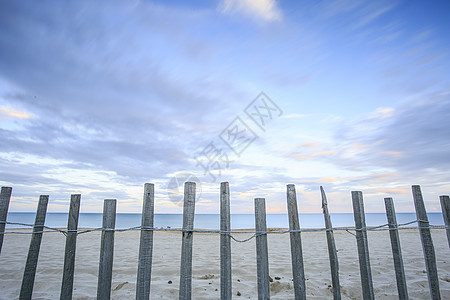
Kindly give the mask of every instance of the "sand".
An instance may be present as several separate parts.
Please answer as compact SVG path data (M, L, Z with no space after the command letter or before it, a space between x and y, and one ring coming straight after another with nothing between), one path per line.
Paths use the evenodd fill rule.
M154 253L152 274L151 299L178 299L179 271L180 266L181 234L177 232L156 232L154 238ZM193 265L193 299L220 299L219 238L217 234L203 234L195 233L194 238ZM331 281L325 232L302 233L308 299L332 299ZM62 274L65 237L60 233L44 233L34 289L33 299L59 299ZM134 299L139 241L139 231L116 232L112 290L112 299ZM0 256L0 299L17 299L19 292L31 235L5 235L2 252ZM95 299L96 294L100 239L100 232L93 232L78 236L74 290L74 299ZM368 233L374 290L377 299L398 299L388 231ZM279 278L271 283L271 299L293 299L293 293L289 238L288 234L278 235L272 234L268 236L270 276ZM401 230L400 235L410 299L429 299L429 294L427 278L419 234L414 230ZM255 240L244 243L232 242L233 290L233 299L257 299ZM340 231L335 233L340 267L340 280L343 299L362 299L355 237L346 232ZM432 234L436 252L442 299L450 299L450 252L444 230L433 230ZM246 238L249 234L237 234L241 238Z

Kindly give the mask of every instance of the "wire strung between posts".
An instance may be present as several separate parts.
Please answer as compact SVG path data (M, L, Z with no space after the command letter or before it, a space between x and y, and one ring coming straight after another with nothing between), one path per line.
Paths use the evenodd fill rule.
M67 234L68 230L63 230L56 228L51 227L43 225L36 226L38 227L45 228L49 230L38 231L40 232L35 232L34 233L52 232L53 231L59 232L65 235ZM2 224L17 225L29 227L33 227L36 225L32 224L29 224L17 222L8 222L0 221L0 224ZM14 232L16 234L32 234L34 232L18 232ZM0 233L1 234L8 234L13 233L13 232L3 232L5 233Z
M143 226L138 226L122 229L97 228L80 230L64 230L43 225L37 226L37 228L43 228L48 229L34 232L12 231L7 231L0 234L39 234L51 232L59 232L67 236L68 233L75 233L78 235L98 231L114 231L118 232L133 231L168 231L181 232L204 233L224 234L230 236L235 242L246 242L256 237L268 234L282 234L291 233L312 232L345 231L355 236L356 236L352 231L387 231L392 230L415 229L450 229L444 225L428 225L428 227L405 227L408 225L420 222L429 224L429 222L425 220L416 220L405 223L397 224L397 227L389 228L389 223L373 227L364 227L359 229L352 227L320 228L316 229L283 230L253 231L228 231L214 230L194 229L190 230L178 228L159 228ZM29 227L34 227L34 225L30 224L15 222L4 222L0 221L0 224L17 225ZM238 239L232 234L252 234L251 236L245 239Z
M346 232L356 237L356 236L357 235L352 232L348 230L346 230Z

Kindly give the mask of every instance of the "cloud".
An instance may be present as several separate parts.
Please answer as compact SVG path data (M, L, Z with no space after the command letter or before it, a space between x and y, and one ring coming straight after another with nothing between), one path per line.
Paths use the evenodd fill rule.
M190 39L179 38L187 33L176 32L179 27L164 22L156 13L163 11L166 17L178 20L179 24L186 22L191 16L187 13L168 10L145 3L134 10L125 5L92 5L82 1L70 8L58 3L38 10L29 5L7 2L2 4L0 15L2 31L0 66L0 78L21 88L4 92L3 96L4 102L17 104L25 110L14 110L7 106L0 108L0 114L23 119L38 116L19 129L2 130L1 134L7 144L3 151L16 151L60 158L94 164L102 168L117 171L123 175L145 174L143 166L154 166L161 170L186 164L186 160L210 133L219 131L224 124L213 120L219 120L223 110L215 109L222 104L215 94L220 84L210 80L206 86L202 77L192 73L188 78L179 78L176 70L161 61L166 55L157 51L149 39L160 39L161 32L165 32L166 43L178 45L185 55L189 55ZM125 21L117 28L110 16ZM135 36L144 33L147 38L136 40Z
M1 116L10 118L27 119L31 118L32 116L31 114L25 111L18 110L8 107L4 106L0 106L0 119L1 117Z
M364 1L357 0L353 1L345 0L336 0L334 1L323 1L316 5L318 9L318 15L322 18L326 19L331 18L339 18L345 16L346 21L341 21L343 26L350 24L352 29L359 29L368 25L393 9L398 3L398 1L381 1L368 3Z
M396 3L392 2L393 3L387 2L389 3L381 3L381 4L365 6L360 17L360 18L359 22L354 26L357 28L368 25L368 24L372 22L395 7Z
M136 9L120 3L93 5L86 1L69 4L54 2L44 3L37 9L34 5L5 1L0 10L1 48L0 65L0 119L9 118L13 124L0 128L0 158L7 154L29 158L23 161L16 158L2 160L2 183L21 188L28 181L34 188L25 189L34 193L37 186L53 181L52 192L58 187L59 192L80 187L71 176L86 182L102 182L87 191L92 194L95 187L101 192L113 183L123 188L128 196L133 194L129 187L149 181L162 182L168 174L195 167L191 160L197 149L226 125L223 120L229 118L229 107L222 103L239 98L232 94L238 92L233 84L217 79L206 79L192 54L193 50L205 60L211 47L205 47L189 32L190 19L199 14L188 10L174 10L142 2ZM196 65L185 74L186 63ZM44 162L50 158L58 163L49 165ZM167 49L175 49L176 53L168 56ZM105 177L112 181L109 185L104 182ZM160 189L166 188L162 183Z
M282 14L275 0L223 0L219 5L219 9L222 13L229 14L243 14L260 20L267 21L280 21L282 18Z
M38 8L13 1L6 1L1 4L0 15L1 38L0 75L0 117L11 118L0 130L0 155L2 184L14 186L23 201L45 191L53 197L67 199L67 191L82 192L86 206L98 207L98 198L113 197L117 194L121 201L139 201L142 192L140 188L143 182L154 182L163 202L168 204L166 189L170 175L183 170L202 172L193 159L195 154L217 136L235 115L234 106L244 109L243 100L251 101L254 96L243 93L239 86L239 81L221 73L220 64L209 61L224 40L209 37L209 29L199 35L197 26L201 23L210 24L209 19L217 13L213 7L209 12L160 6L146 2L133 6L121 3L92 5L87 0L65 5L56 1L43 4ZM257 169L235 163L225 177L234 183L242 180L244 173L258 184L266 181L265 173L276 172L271 181L286 180L282 171L268 167ZM162 208L170 212L178 212L179 206ZM247 189L247 185L234 184L233 188ZM214 195L205 192L204 196L217 200ZM232 41L240 45L241 40L236 37Z
M320 143L316 142L305 142L300 145L303 147L316 147L320 146Z
M324 151L316 152L312 153L312 156L327 156L335 154L336 152L332 150L327 150L329 151Z
M450 144L450 92L444 91L415 97L393 109L379 109L356 122L351 122L339 127L335 138L340 160L336 160L337 163L353 167L357 165L367 167L390 168L406 174L428 172L427 170L444 171L450 167L450 155L448 151ZM356 148L355 145L365 145ZM436 178L430 177L433 181Z
M380 188L382 189L376 189L376 191L381 193L388 194L408 194L409 192L408 190L404 189L384 189Z
M392 116L395 110L394 108L388 107L385 107L381 108L377 108L374 112L370 114L369 118L378 119L384 119L388 118Z
M281 118L286 119L298 119L303 118L309 115L305 114L291 113L293 114L286 114L281 116Z
M393 195L402 201L401 210L408 211L412 209L406 201L412 184L421 184L424 189L443 194L448 193L450 177L447 170L450 166L450 155L448 151L450 145L450 91L441 91L411 98L389 108L379 108L356 119L341 120L333 129L335 134L317 144L299 144L294 148L287 148L283 154L291 159L294 165L308 170L308 174L293 181L310 190L323 183L330 191L337 191L341 195L349 190L359 189L374 197L372 208L375 211L382 211L382 206L378 206L376 197ZM314 168L318 168L323 171L314 172Z
M378 44L372 43L372 39L403 28L400 17L398 26L390 27L391 4L367 4L355 1L321 2L334 4L321 15L308 9L315 5L287 4L292 9L288 16L281 11L281 2L220 0L220 13L241 16L270 24L255 32L253 24L229 22L231 18L217 18L217 2L205 5L168 5L145 1L129 4L118 1L92 4L88 1L67 2L49 1L37 5L15 1L2 1L0 12L0 149L1 176L6 184L21 188L23 198L49 188L53 197L67 199L66 191L76 189L91 199L117 195L128 203L140 201L143 182L155 182L159 199L170 212L178 212L166 197L166 187L171 175L183 170L202 173L193 157L219 134L225 127L263 87L289 112L278 120L282 126L275 125L224 172L220 180L228 180L241 197L238 201L246 212L252 208L249 190L281 199L286 182L307 177L302 189L312 189L322 182L341 191L354 185L368 187L372 183L391 190L400 189L398 181L418 180L421 171L430 178L447 179L448 155L448 95L436 94L400 105L394 103L399 97L392 93L379 95L381 108L355 121L343 118L353 118L376 101L377 80L370 80L370 99L351 106L346 87L337 85L334 76L321 76L348 64L364 66L364 74L356 69L345 78L348 83L361 76L361 89L368 69L383 72L383 66L393 67L380 74L382 79L399 88L403 82L423 92L421 82L435 82L432 76L426 77L419 70L438 72L446 67L439 53L429 52L424 43L429 41L429 35L385 49L392 55L382 62ZM203 193L211 205L207 212L217 212L217 183ZM364 175L404 173L384 180ZM363 38L364 52L353 44ZM348 61L328 49L351 56ZM381 22L387 29L379 32ZM86 205L99 206L89 200ZM304 12L313 17L304 19ZM342 104L334 99L345 99Z

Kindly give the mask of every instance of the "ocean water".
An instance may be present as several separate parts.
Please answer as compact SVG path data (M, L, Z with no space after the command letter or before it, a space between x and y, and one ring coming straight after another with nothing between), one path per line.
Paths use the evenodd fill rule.
M194 220L194 227L198 229L219 229L220 225L220 214L196 214ZM182 228L182 214L155 214L154 223L154 227L161 227ZM116 217L116 228L122 229L141 225L141 214L122 213L118 213ZM253 229L255 225L253 214L231 214L231 225L232 229ZM323 214L315 213L317 214L299 214L301 228L325 228ZM96 228L102 226L102 213L80 213L79 220L79 228ZM333 227L354 227L353 213L332 213L331 216ZM46 218L45 225L47 226L59 228L67 226L68 213L48 213ZM289 228L287 214L267 214L267 228ZM8 212L7 222L17 222L29 224L34 224L35 213ZM383 213L366 213L366 226L375 226L382 225L387 223L386 215ZM415 213L397 213L397 221L399 224L416 220ZM428 213L429 222L433 225L444 225L442 213ZM21 226L7 224L7 228L20 228Z

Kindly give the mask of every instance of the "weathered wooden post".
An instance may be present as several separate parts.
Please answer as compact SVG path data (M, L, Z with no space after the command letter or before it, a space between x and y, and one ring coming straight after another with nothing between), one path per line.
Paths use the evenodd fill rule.
M447 195L442 195L444 196L440 196L440 200L442 211L444 222L444 223L446 227L446 232L449 245L449 249L450 247L450 203L449 196Z
M226 299L231 300L232 298L232 280L231 257L231 239L230 235L223 232L228 232L231 230L230 219L230 199L229 182L222 182L220 189L220 227L221 231L220 242L221 271L220 288L221 286L221 299L224 300Z
M39 201L37 209L33 231L26 263L21 287L19 299L22 300L27 300L32 298L32 295L37 265L40 248L44 227L47 209L49 195L41 195Z
M259 300L265 300L270 299L270 289L269 272L268 253L267 234L266 215L265 198L255 198L255 227L257 236L256 237L257 270L257 275L258 297Z
M374 296L372 278L370 265L369 252L369 248L368 243L363 200L362 191L352 191L352 198L354 214L358 252L360 268L361 281L363 297L366 300L373 300Z
M389 231L393 256L396 279L399 299L403 299L407 300L408 298L407 286L406 281L404 268L401 249L400 241L398 231L398 227L393 200L392 198L384 198L387 218L389 227Z
M152 261L153 239L154 213L154 185L150 183L146 183L144 187L144 192L142 214L140 238L139 258L136 289L136 300L145 300L149 299L150 295Z
M97 300L110 300L112 277L113 260L114 248L114 234L116 214L116 199L104 199L103 218L103 228L101 238L101 245L100 254L99 269L97 293Z
M334 236L332 224L330 215L328 209L327 197L322 186L320 186L321 193L322 199L322 210L323 210L325 226L327 230L326 232L328 249L330 264L333 292L333 298L336 300L340 300L341 298L340 286L339 277L339 266L337 253Z
M305 280L303 259L301 237L301 232L290 232L291 255L292 267L295 298L296 299L306 299L306 289ZM299 218L295 186L296 185L290 184L287 187L287 202L289 225L289 229L299 231L300 229Z
M195 205L195 194L196 186L195 182L186 182L184 192L183 219L182 245L181 258L180 276L179 299L182 300L187 300L191 299L192 289L192 265L193 229L194 225Z
M5 229L10 200L12 191L12 187L3 187L1 188L0 201L0 255L1 253L4 236Z
M439 280L437 270L434 246L432 240L428 219L422 195L421 190L419 185L413 185L412 190L417 218L418 220L419 229L425 261L430 291L431 299L436 300L441 298L440 294L439 285Z
M73 289L74 275L75 263L76 245L79 215L81 195L79 194L72 194L71 197L69 211L67 230L65 249L64 265L63 270L63 276L60 297L61 300L68 300L72 299Z

